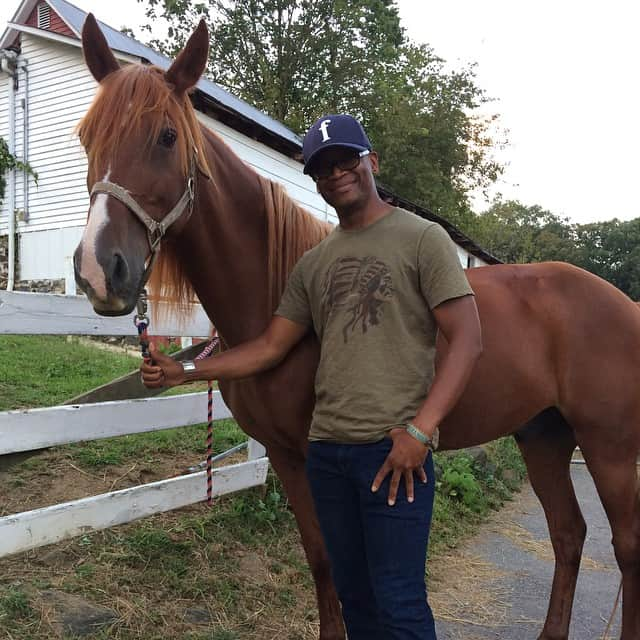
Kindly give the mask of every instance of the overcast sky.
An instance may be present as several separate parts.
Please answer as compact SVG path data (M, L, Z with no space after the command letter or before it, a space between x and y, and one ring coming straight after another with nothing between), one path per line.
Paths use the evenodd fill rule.
M614 218L629 219L640 216L640 204L636 192L640 130L638 115L640 108L639 68L640 64L640 2L636 0L539 0L527 3L510 0L452 0L433 2L426 0L398 0L402 22L412 40L427 43L454 68L473 62L477 63L478 84L495 100L487 109L500 115L500 125L508 131L509 144L498 156L508 169L494 191L529 205L536 204L581 223ZM75 4L115 28L127 25L137 33L145 21L143 7L133 0L73 0ZM0 22L3 26L16 10L20 0L0 0ZM475 208L481 211L487 204L477 198Z

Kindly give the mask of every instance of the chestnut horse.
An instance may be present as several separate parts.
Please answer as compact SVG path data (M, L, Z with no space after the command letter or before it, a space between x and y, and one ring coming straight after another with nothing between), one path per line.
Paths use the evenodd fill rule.
M86 230L75 255L76 279L100 315L130 313L145 280L151 244L158 246L164 227L149 228L172 212L175 222L169 227L151 277L151 288L181 305L196 295L229 348L259 335L268 323L292 265L302 253L326 235L329 228L295 205L277 185L262 178L236 157L215 134L198 124L188 94L206 68L209 35L202 22L168 71L136 64L120 68L91 14L82 29L85 62L101 87L78 131L88 156L88 186L93 191ZM475 291L482 324L484 352L463 398L441 426L441 449L467 447L514 434L527 465L530 480L543 506L555 554L555 568L547 617L538 639L566 640L586 527L574 493L569 470L572 453L579 444L611 524L615 551L623 582L623 640L640 639L640 514L636 462L640 447L640 312L619 290L591 274L563 263L513 266L501 265L469 270L468 278ZM277 368L253 378L219 384L224 398L244 432L264 444L294 511L317 590L321 640L342 640L345 636L339 607L304 471L306 437L314 401L313 382L319 351L315 337L309 334ZM439 340L438 354L448 348Z

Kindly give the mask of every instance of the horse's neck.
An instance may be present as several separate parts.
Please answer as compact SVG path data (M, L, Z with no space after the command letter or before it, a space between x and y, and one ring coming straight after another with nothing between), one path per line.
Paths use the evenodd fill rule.
M227 343L231 346L257 336L263 331L272 313L268 306L268 292L267 241L264 197L261 185L255 173L251 170L221 142L209 134L205 134L205 143L212 180L199 175L197 198L192 216L179 247L179 258L183 260L187 274L204 308Z

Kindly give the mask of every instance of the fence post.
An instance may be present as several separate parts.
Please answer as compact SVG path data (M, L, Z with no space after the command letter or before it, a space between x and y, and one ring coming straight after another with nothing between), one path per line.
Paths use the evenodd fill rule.
M264 446L257 441L250 438L248 442L248 460L255 460L266 456L266 450Z
M77 294L75 276L72 256L65 256L65 295L70 296L74 296Z

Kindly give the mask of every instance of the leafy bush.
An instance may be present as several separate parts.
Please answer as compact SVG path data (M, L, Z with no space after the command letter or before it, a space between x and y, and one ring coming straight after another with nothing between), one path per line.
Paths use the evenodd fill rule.
M474 471L473 464L471 458L464 454L459 454L449 458L444 466L441 479L438 483L439 490L445 492L449 497L458 499L468 507L477 512L483 512L486 508L486 499L483 494L483 490L477 477L477 471Z
M526 468L513 438L507 437L487 444L482 449L485 455L474 458L466 451L437 453L435 457L437 484L433 522L430 538L430 554L436 554L445 549L455 548L460 540L472 533L492 509L499 509L520 487L526 475Z

